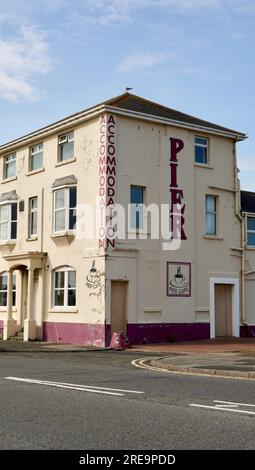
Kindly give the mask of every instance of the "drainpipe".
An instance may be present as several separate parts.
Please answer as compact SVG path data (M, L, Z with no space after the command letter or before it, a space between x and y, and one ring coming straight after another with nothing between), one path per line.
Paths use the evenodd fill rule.
M42 187L41 192L41 219L40 223L41 227L40 240L40 251L42 254L43 250L43 234L44 216L44 190Z
M238 177L237 159L236 148L236 141L234 144L233 152L234 156L234 171L235 193L235 213L240 222L241 232L241 323L245 323L245 253L244 253L246 241L245 238L245 227L246 219L241 215L240 202L240 185Z

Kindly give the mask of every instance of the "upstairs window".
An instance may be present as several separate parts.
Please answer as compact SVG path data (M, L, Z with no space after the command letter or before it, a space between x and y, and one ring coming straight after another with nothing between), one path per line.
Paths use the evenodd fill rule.
M130 228L132 229L136 229L138 230L143 228L143 214L144 192L144 187L138 186L131 186L130 191L130 205L131 203L130 210L131 208L130 215Z
M66 266L62 268L54 271L53 276L53 307L72 307L76 305L76 271Z
M208 162L208 139L203 137L196 136L195 139L195 162L201 164L207 164Z
M66 134L59 136L59 161L65 161L73 158L74 156L74 132L71 132Z
M255 246L255 217L247 217L247 245L251 246Z
M217 196L207 195L206 198L206 235L215 235L217 234L216 230L217 228L216 224L217 220Z
M6 179L11 178L16 176L16 154L12 154L7 156L4 158L4 173L3 178Z
M7 272L4 272L0 274L0 306L6 307L7 305L7 301L8 281L8 276ZM12 299L12 306L16 306L16 276L13 272L13 280Z
M76 204L77 192L76 187L68 187L70 188L65 188L54 191L54 225L53 229L55 233L63 231L72 230L75 228L76 220Z
M16 240L17 236L17 203L10 203L6 204L0 205L0 241L3 241Z
M32 171L39 169L41 169L43 166L43 144L41 143L31 147L30 152L30 159L29 170Z
M33 198L29 198L29 224L28 237L31 238L35 237L37 234L37 222L38 216L37 218L38 210L38 197L31 197Z

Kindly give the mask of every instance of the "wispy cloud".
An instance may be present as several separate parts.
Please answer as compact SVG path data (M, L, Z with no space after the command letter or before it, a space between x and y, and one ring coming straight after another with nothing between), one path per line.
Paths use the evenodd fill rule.
M141 53L137 52L126 57L120 62L116 68L116 71L122 73L140 72L155 66L156 65L161 64L168 61L169 57L165 54L160 52L154 52L156 53L151 52Z
M0 97L10 101L26 100L31 101L40 98L42 91L36 86L35 81L36 77L47 73L52 69L52 62L49 55L48 43L43 32L39 28L30 26L22 26L17 35L0 37Z
M220 0L80 0L84 8L84 14L82 10L76 11L77 15L83 24L89 25L106 27L118 23L126 23L131 21L139 10L152 9L162 11L174 9L176 11L193 11L196 9L205 9L207 10L219 6Z
M151 9L156 12L180 14L193 14L200 15L209 11L218 12L224 10L237 15L251 15L255 14L255 4L254 0L168 0L78 0L77 4L74 6L73 11L75 11L75 19L79 18L79 22L83 24L101 27L108 27L115 24L119 24L128 23L134 20L139 11Z

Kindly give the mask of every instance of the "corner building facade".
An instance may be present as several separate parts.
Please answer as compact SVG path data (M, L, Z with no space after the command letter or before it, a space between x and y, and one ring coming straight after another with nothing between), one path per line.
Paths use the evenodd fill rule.
M243 237L244 225L240 204L240 194L236 162L236 143L246 138L245 134L204 121L133 95L126 93L85 111L76 114L0 147L1 161L0 232L0 327L4 340L19 335L25 340L38 338L47 341L90 344L100 347L108 345L113 332L125 331L130 343L191 340L244 334L245 314L243 299L246 291L243 266L243 258L246 248ZM107 240L104 216L100 217L99 237L93 232L89 239L78 237L75 229L78 216L83 220L85 231L90 221L79 213L84 204L93 208L92 212L102 214L105 207L120 203L127 215L131 207L131 226L125 228L124 237ZM154 205L161 209L165 205L169 205L172 211L177 203L180 208L176 231L181 239L179 249L173 250L173 240L161 236L153 239L152 228L146 219L142 205ZM255 325L255 313L248 320Z

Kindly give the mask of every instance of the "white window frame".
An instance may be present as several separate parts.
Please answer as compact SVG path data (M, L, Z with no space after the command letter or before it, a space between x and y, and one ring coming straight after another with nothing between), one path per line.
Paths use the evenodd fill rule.
M145 207L146 187L141 185L131 184L130 187L130 192L129 213L129 227L128 229L130 233L134 232L135 233L144 233L145 231L145 227L147 227L146 209ZM131 194L132 188L137 188L142 189L142 193L143 201L142 203L131 203ZM132 223L133 211L134 211L136 215L137 211L139 214L139 227L132 227Z
M207 137L196 135L195 138L195 163L199 165L208 165L209 163L209 139ZM206 153L206 162L197 162L196 159L196 147L199 147L206 148L207 152ZM197 139L202 139L206 140L206 144L197 143L196 140Z
M55 234L60 233L64 231L70 231L72 232L76 229L70 229L69 226L69 222L70 210L75 209L70 207L70 189L75 187L76 191L76 198L77 196L77 186L73 185L71 186L56 188L53 192L53 233ZM61 230L56 230L56 220L55 216L56 212L61 211L65 210L65 228L59 229ZM56 209L56 195L58 191L64 191L64 206Z
M255 219L255 215L248 215L247 213L246 220L246 245L251 247L255 248L255 244L250 245L248 242L248 232L251 233L255 233L255 230L252 230L248 229L248 219L251 218Z
M6 223L8 223L7 238L2 240L0 238L0 243L2 242L15 241L17 237L17 234L15 239L11 238L11 236L12 222L16 222L17 225L17 219L16 220L12 220L12 205L14 204L18 204L15 202L10 202L6 201L2 203L1 202L0 206L7 206L8 208L8 219L7 219L3 221L2 222L0 218L0 225ZM16 233L17 231L17 226L16 227Z
M59 148L58 157L59 162L71 160L73 157L74 159L74 155L68 159L64 160L62 160L61 155L61 146L66 143L74 142L74 131L70 131L69 133L63 134L58 137L58 144Z
M43 142L36 144L31 147L30 146L29 164L29 171L36 171L37 169L33 169L32 166L33 155L34 156L42 153L42 157L43 157L43 153L44 151L43 146ZM42 166L38 168L38 170L41 168L43 168L43 163L42 161ZM36 150L32 150L36 148L38 149Z
M16 153L14 153L12 154L6 155L4 158L4 172L3 179L5 179L14 178L16 175ZM7 168L8 164L13 163L11 162L15 162L15 174L13 176L7 177ZM6 160L9 159L9 161Z
M13 273L13 282L12 295L15 291L15 303L12 304L13 307L16 307L17 301L17 280L16 275L17 274ZM5 289L0 289L0 293L2 293L6 292L6 295L8 295L8 275L7 271L4 271L0 273L0 277L2 276L6 276L7 278L7 288ZM7 307L7 303L6 301L6 305L0 305L0 310L1 308L5 308ZM14 276L15 278L15 283L14 282ZM14 283L15 285L15 289L14 287Z
M30 197L28 201L28 208L29 212L28 217L28 238L32 238L37 236L38 234L38 196L32 196L34 197ZM37 213L37 214L36 233L33 233L32 235L32 215L33 213ZM37 200L37 206L36 208L32 208L32 200L35 199Z
M66 309L72 309L76 307L77 303L77 273L75 269L69 266L63 266L63 267L55 269L53 272L52 285L52 308L57 309L65 308ZM55 274L60 272L64 272L64 287L62 288L56 288L55 285ZM64 290L64 305L55 305L55 291L59 291L60 290ZM68 306L68 291L70 290L74 290L75 292L75 301L76 299L75 305ZM68 273L71 272L75 272L75 287L68 288Z
M217 236L218 226L218 215L217 217L218 209L218 196L213 194L206 194L205 197L205 235L209 237L212 236ZM215 233L212 234L207 232L207 214L214 214L215 216ZM215 211L211 212L213 211L208 212L207 209L207 198L209 197L214 198L215 202Z

